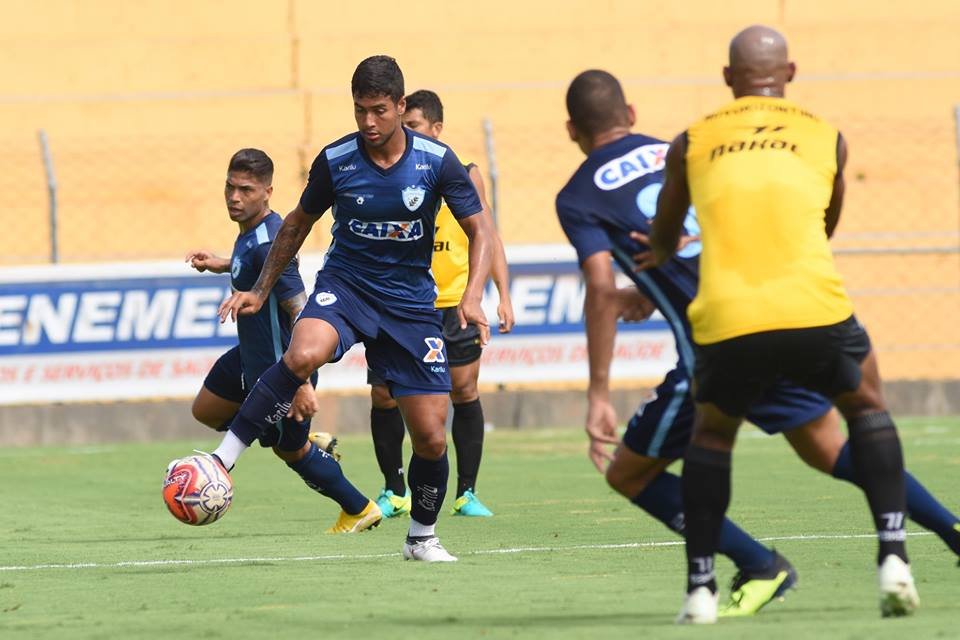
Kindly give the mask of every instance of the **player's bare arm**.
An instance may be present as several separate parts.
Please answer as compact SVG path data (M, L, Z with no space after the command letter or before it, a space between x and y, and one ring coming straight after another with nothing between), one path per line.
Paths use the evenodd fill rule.
M212 252L204 250L196 250L188 253L185 258L185 262L189 263L191 267L200 272L208 271L214 273L222 274L230 271L230 259L217 256Z
M847 159L847 146L845 140L842 135L838 133L837 146L837 169L830 202L825 212L825 230L828 238L832 237L838 223L842 207L845 190L845 183L843 173Z
M308 379L297 391L287 415L297 421L303 421L313 416L319 408L315 391L312 384ZM307 296L305 291L279 302L279 305L291 320L291 324L295 323L307 301Z
M685 155L686 151L686 136L684 132L675 138L670 147L665 160L664 180L657 204L657 212L652 222L649 243L653 255L652 266L657 266L665 262L676 253L682 234L684 221L691 202L686 173Z
M586 287L584 306L589 366L588 408L585 429L590 440L588 454L595 467L602 473L606 465L613 458L608 446L620 442L616 434L617 418L609 397L609 375L613 354L617 320L621 310L620 293L617 288L610 253L606 251L600 251L588 257L582 266Z
M236 292L219 307L220 322L225 322L228 316L235 322L238 315L247 315L255 313L261 308L274 284L292 259L295 257L318 217L309 215L298 205L291 213L287 215L274 240L257 281L249 292Z
M483 207L482 215L488 218L489 227L493 230L492 240L491 275L498 292L499 301L497 311L499 325L498 329L500 333L507 333L511 331L515 321L510 292L509 272L503 244L494 224L490 207L485 196L485 185L479 168L472 166L469 172L469 176L473 182Z
M492 228L490 217L480 213L457 219L469 242L469 275L465 290L458 308L458 314L462 330L471 322L478 327L482 344L488 344L490 336L489 323L481 307L481 301L485 283L490 271L491 257L491 241L495 233Z

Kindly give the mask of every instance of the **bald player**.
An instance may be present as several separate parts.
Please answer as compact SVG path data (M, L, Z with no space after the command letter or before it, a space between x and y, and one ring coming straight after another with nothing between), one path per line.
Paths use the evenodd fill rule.
M784 97L785 86L796 74L783 36L769 27L753 26L741 31L731 42L724 78L736 100L699 121L675 138L666 157L665 176L650 237L653 267L665 263L677 250L689 206L696 208L702 244L699 290L687 311L695 344L695 424L683 467L682 490L686 520L687 592L678 623L713 623L717 616L717 588L713 564L719 534L730 499L731 455L738 427L751 406L780 381L786 380L829 397L847 421L854 473L866 495L877 532L880 604L883 617L909 615L919 603L905 548L905 495L902 452L896 428L882 398L877 362L866 332L854 317L852 305L834 265L828 241L839 219L844 190L845 142L837 130Z

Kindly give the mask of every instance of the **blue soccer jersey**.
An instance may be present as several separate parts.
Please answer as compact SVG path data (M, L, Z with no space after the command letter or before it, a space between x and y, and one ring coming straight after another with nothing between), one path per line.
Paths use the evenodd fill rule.
M556 205L559 220L569 240L576 250L581 264L590 256L601 251L610 251L622 269L663 314L674 333L681 367L692 375L694 356L686 310L698 287L700 242L691 243L661 267L638 273L633 272L632 255L646 248L629 238L629 232L635 230L649 235L651 221L656 212L656 203L662 185L664 164L668 143L644 135L632 134L592 151L558 195ZM699 230L692 207L685 223L685 235L699 235Z
M290 341L292 322L288 314L279 308L279 303L304 291L304 285L297 268L297 259L288 264L271 291L267 301L256 314L238 316L237 325L241 361L243 366L245 387L249 390L264 370L279 360ZM271 245L282 223L282 218L272 210L255 228L239 235L234 245L231 262L231 285L237 291L250 291L260 274Z
M452 150L445 145L404 128L399 132L406 136L406 149L399 161L385 170L370 160L359 133L355 132L325 147L314 161L300 204L305 213L319 216L332 207L334 222L331 229L333 237L323 269L392 306L415 309L433 309L437 291L431 270L436 215L443 199L457 219L480 213L482 207L472 181Z

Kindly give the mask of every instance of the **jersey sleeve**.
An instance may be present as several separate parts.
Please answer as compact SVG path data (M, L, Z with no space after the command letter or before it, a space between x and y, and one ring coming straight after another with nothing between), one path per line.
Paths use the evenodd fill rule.
M448 148L443 158L438 176L438 187L440 192L455 218L461 218L468 217L482 211L482 207L476 189L465 168L460 162L451 149Z
M568 239L577 252L580 265L590 256L601 251L611 251L613 247L607 234L588 213L575 205L572 198L568 194L562 193L557 197L556 206L559 221Z
M306 290L298 269L299 257L294 257L281 274L272 290L278 301L284 301ZM262 271L264 265L272 243L267 242L259 245L254 252L254 269L258 272Z
M311 215L320 216L333 205L335 196L331 174L324 152L321 152L314 161L309 174L308 182L301 196L300 203L302 210Z

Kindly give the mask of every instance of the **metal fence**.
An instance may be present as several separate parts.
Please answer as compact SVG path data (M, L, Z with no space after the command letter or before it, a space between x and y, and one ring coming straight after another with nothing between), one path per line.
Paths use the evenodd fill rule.
M276 162L274 208L283 213L295 205L314 154L325 143L343 132L343 126L314 122L302 132L279 134L273 131L152 136L96 133L27 132L1 139L9 168L0 174L0 192L9 196L3 220L8 249L0 258L0 264L11 265L57 261L76 262L177 258L193 247L229 251L235 231L225 215L221 192L229 154L246 145L264 148ZM850 147L847 200L833 248L861 317L870 329L887 373L899 378L956 378L960 372L960 196L958 162L960 107L941 114L901 117L819 113L842 129ZM578 149L567 139L561 119L499 122L480 119L458 122L448 139L463 157L477 160L487 176L489 194L506 244L565 243L553 210L554 195L583 158ZM668 139L687 123L665 117L645 122L637 129ZM321 251L329 241L327 219L308 240L306 251Z

